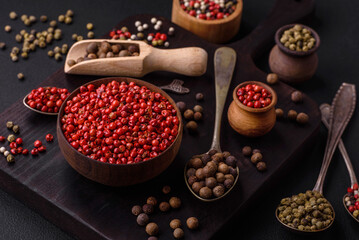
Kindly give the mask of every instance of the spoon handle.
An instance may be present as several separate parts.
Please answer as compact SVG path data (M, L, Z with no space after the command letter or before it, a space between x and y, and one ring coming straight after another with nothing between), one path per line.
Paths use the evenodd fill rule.
M340 138L338 146L346 165L350 177L351 185L352 186L355 184L353 183L357 183L357 179L350 159L343 142ZM331 106L329 104L325 103L323 104L321 104L320 108L322 116L322 121L324 125L328 128L329 128L329 122L328 124L330 114L330 110Z
M336 148L341 137L354 111L356 98L355 85L346 83L343 83L336 94L333 100L332 107L330 113L328 135L326 147L322 165L318 178L313 190L318 192L323 193L323 186L325 177L333 155Z
M216 107L215 122L213 138L211 148L221 152L220 143L220 131L222 115L224 106L231 81L236 61L236 53L234 49L226 47L222 47L217 49L214 56L215 78L216 100Z

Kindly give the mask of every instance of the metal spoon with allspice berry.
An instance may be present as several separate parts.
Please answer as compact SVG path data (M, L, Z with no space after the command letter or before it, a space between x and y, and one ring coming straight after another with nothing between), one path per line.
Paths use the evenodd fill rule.
M313 189L313 191L319 192L322 196L323 192L323 186L325 177L333 155L341 137L353 113L355 105L355 86L352 84L343 83L336 94L333 101L329 119L330 124L328 130L328 135L326 147L321 169L316 183ZM335 213L333 208L328 200L333 215L331 222L326 226L320 229L316 229L312 231L300 230L298 228L292 227L280 221L279 214L279 205L277 208L275 213L278 221L284 226L292 231L297 232L302 232L311 233L324 231L330 227L334 221L335 217Z
M341 153L346 165L347 169L349 173L351 183L351 187L353 187L353 185L358 183L357 180L351 161L344 145L343 141L340 139L338 147ZM329 128L329 123L330 110L331 106L329 104L323 103L325 104L321 104L320 108L322 116L322 121L324 125L328 128ZM359 222L359 220L353 216L353 214L349 211L345 201L347 195L346 193L343 197L343 204L349 215L355 219L355 221Z
M214 56L215 76L216 100L216 106L215 121L213 138L211 147L207 154L212 150L221 153L220 140L220 132L222 115L228 91L232 78L236 60L236 53L233 49L226 47L222 47L217 49ZM194 192L188 182L186 175L186 171L188 167L188 161L184 171L184 176L186 184L189 189L194 196L199 199L203 201L209 202L217 200L225 196L232 190L236 183L238 179L238 174L239 170L238 166L236 167L237 175L231 188L226 191L222 196L215 198L206 199L201 197ZM201 156L202 154L196 156Z

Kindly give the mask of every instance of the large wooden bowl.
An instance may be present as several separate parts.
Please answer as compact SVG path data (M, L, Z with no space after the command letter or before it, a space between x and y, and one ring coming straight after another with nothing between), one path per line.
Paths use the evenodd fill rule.
M187 30L210 42L215 43L224 43L230 40L238 33L242 16L243 6L243 1L239 0L236 6L236 10L230 15L227 18L215 20L208 20L198 19L190 15L182 9L180 5L179 0L173 0L172 11L172 16L171 20L178 25Z
M178 134L173 143L163 152L156 157L144 162L129 164L113 164L100 162L84 155L72 147L66 139L61 128L61 119L64 113L65 104L64 103L60 109L57 121L57 135L60 148L62 153L69 164L79 173L87 178L99 183L111 186L126 186L141 183L153 178L162 172L171 164L179 150L182 138L183 129L183 125L180 112L172 98L162 90L155 86L147 82L131 78L119 77L109 77L95 80L84 85L94 84L96 87L114 80L119 82L123 81L127 83L132 81L141 86L145 86L152 91L161 93L164 97L165 96L177 111L177 116L180 121L179 126ZM79 92L79 88L70 94L66 100L70 99Z

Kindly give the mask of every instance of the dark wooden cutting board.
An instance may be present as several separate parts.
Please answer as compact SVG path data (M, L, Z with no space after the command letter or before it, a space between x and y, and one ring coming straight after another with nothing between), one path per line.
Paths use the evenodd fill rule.
M190 46L199 46L207 50L209 55L208 69L206 74L200 77L187 77L169 73L159 72L147 75L143 79L157 85L166 85L176 77L185 81L185 86L191 88L191 93L183 96L171 94L175 101L186 101L191 108L196 104L195 93L203 91L205 99L202 103L204 109L204 121L199 124L199 134L194 136L185 131L180 151L173 163L164 173L152 180L136 186L117 188L104 186L86 179L73 170L62 156L56 140L52 143L46 143L47 152L37 157L27 156L16 156L16 164L8 165L5 160L0 161L0 187L13 195L65 231L80 239L147 239L144 228L137 226L136 219L131 213L131 207L136 204L144 204L147 196L155 196L160 201L168 200L170 196L179 196L183 204L179 210L172 210L167 213L157 212L149 218L160 225L160 239L172 239L172 232L169 227L169 221L175 217L184 221L191 216L199 217L201 227L196 231L191 231L184 227L185 239L209 239L229 220L234 219L249 206L249 203L271 187L281 187L275 184L281 175L295 164L313 144L320 125L320 115L317 104L304 94L304 103L296 105L290 101L290 94L294 89L283 83L273 86L278 95L278 106L287 111L292 108L309 114L310 118L309 124L302 126L286 121L279 121L270 133L260 138L250 139L241 136L231 129L227 121L226 110L223 119L221 141L223 150L228 150L240 159L240 170L239 181L230 194L217 202L205 203L198 200L187 190L183 177L183 169L186 162L192 155L205 152L209 149L213 133L215 100L214 87L213 54L218 45L210 44L162 18L165 30L170 26L176 26L176 36L170 39L171 48ZM277 2L268 18L249 35L241 40L228 45L237 51L238 59L225 109L232 100L232 90L241 82L250 80L265 81L266 74L255 66L254 61L264 54L274 44L273 37L276 29L285 24L300 21L314 10L313 0L282 0ZM24 140L24 146L30 148L35 139L44 140L46 133L56 134L56 118L37 114L23 107L21 99L0 114L0 135L6 136L10 133L5 127L5 122L11 120L22 127L20 135ZM65 75L62 68L43 82L42 86L52 86L65 87L72 91L82 84L99 77ZM242 147L248 145L261 149L269 170L260 174L248 159L244 159L240 152ZM135 19L150 23L151 15L138 15L126 19L118 26L126 26L133 31ZM169 196L162 195L161 187L169 184L173 189Z

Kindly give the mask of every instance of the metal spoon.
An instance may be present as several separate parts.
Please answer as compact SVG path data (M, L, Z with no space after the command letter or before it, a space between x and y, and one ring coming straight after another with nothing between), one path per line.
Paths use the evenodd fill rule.
M26 95L23 99L23 103L25 106L26 107L33 111L44 115L48 115L57 116L58 114L59 113L55 113L43 112L39 110L35 109L31 107L26 103L27 97L28 97L30 93ZM46 90L52 87L50 86L46 86L48 87L42 87Z
M328 131L328 135L326 147L322 165L318 178L313 190L323 194L323 186L325 177L333 155L341 136L343 133L353 113L355 105L355 86L352 84L343 83L336 94L333 100L332 106L333 106L330 112L330 123ZM324 228L318 230L312 231L306 231L291 227L281 222L278 215L279 213L279 205L276 210L276 217L279 222L284 226L292 231L301 233L306 232L308 233L324 231L330 227L334 221L335 217L335 213L333 207L331 207L333 214L333 219L329 225Z
M343 141L340 138L339 145L339 149L345 162L349 174L352 188L355 183L358 183L357 180L351 161L344 145ZM329 104L325 103L320 106L320 108L322 116L322 121L324 125L328 128L329 128L329 124L328 122L330 113L330 109L331 107ZM345 199L347 195L346 193L343 197L343 204L345 208L351 217L353 217L358 223L359 221L359 220L352 215L348 209L345 202Z
M223 110L234 69L236 60L236 52L231 48L225 47L221 47L216 50L214 57L215 75L216 97L216 109L214 131L213 137L212 144L210 149L207 153L208 154L210 150L214 150L218 152L222 152L220 146L220 130ZM187 180L186 174L188 162L185 167L184 175L186 184L189 189L194 196L203 201L209 202L217 200L225 196L232 190L236 183L238 179L238 174L239 170L238 167L236 168L237 172L237 176L232 187L226 191L223 195L217 198L205 199L197 195L192 189ZM199 157L203 154L199 154L198 157Z

